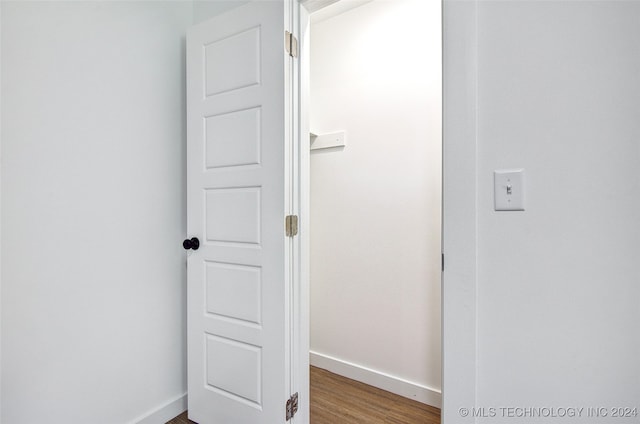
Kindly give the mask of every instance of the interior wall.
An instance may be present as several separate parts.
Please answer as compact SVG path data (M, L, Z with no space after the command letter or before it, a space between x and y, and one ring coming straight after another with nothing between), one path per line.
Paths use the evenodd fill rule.
M206 21L207 19L211 18L231 9L238 7L249 2L249 0L192 0L193 8L193 23L195 24Z
M0 423L2 420L2 387L1 383L2 375L2 340L1 333L3 316L2 311L2 252L2 242L1 244L2 236L2 189L1 191L2 183L2 118L2 83L1 85L2 77L2 6L0 3Z
M478 219L477 406L482 407L583 407L583 422L616 422L611 407L637 407L640 396L640 334L636 327L640 319L639 297L640 217L640 151L638 143L640 136L640 25L640 3L621 1L529 1L525 2L479 1L478 6ZM525 168L526 177L526 212L494 212L493 207L493 170L503 168ZM514 422L498 408L495 417L479 418L478 422ZM607 418L588 417L588 408L606 408ZM558 418L536 419L550 423Z
M84 422L89 423L162 423L184 409L186 385L185 324L185 262L181 244L185 231L184 166L185 144L184 105L184 34L192 19L192 5L188 2L2 2L1 24L2 102L1 126L2 258L1 350L2 364L2 423Z
M441 3L418 0L374 1L312 25L311 36L311 131L317 134L346 130L346 148L311 151L311 360L313 364L421 401L439 406L441 382L440 280L441 196Z

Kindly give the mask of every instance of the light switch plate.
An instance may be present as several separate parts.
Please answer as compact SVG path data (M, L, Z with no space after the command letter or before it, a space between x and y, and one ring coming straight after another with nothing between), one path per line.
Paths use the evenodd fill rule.
M509 169L507 170L498 170L494 171L494 189L495 211L524 211L524 169Z

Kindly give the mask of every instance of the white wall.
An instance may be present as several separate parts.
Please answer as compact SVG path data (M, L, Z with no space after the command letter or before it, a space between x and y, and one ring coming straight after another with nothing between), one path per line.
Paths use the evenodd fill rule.
M192 4L185 2L2 2L2 101L2 307L2 422L23 424L48 422L127 423L149 417L148 422L165 423L168 414L181 410L186 389L185 354L185 265L181 244L185 227L183 35L192 18ZM168 405L159 415L148 415Z
M249 0L192 0L193 8L193 23L197 24L231 9L235 8L247 3Z
M482 1L478 3L478 52L477 203L478 207L477 358L477 407L637 407L640 396L640 336L639 279L640 235L640 151L637 143L640 138L640 25L640 2L556 1L522 2ZM493 169L521 167L526 169L526 212L493 212ZM516 422L497 410L495 416L478 422ZM585 410L580 423L618 422L616 418L585 418ZM447 423L460 422L456 411L449 410ZM527 422L557 422L558 418L532 419Z
M439 405L441 384L440 287L441 129L441 18L439 1L403 0L399 1L374 1L313 25L311 35L311 130L320 134L344 129L348 135L345 150L313 151L311 157L311 363L430 404Z
M2 47L2 7L0 3L0 423L2 420L2 386L1 382L2 376L2 339L1 335L2 323L2 263L1 259L2 245L1 241L2 233L2 189L1 191L2 183L2 118L1 120L2 112L2 83L1 85L2 77L2 53L1 55Z

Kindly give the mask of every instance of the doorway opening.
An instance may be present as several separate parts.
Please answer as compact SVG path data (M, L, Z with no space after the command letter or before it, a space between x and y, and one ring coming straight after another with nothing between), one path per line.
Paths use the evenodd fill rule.
M421 0L342 0L311 14L309 124L310 130L310 312L311 424L337 422L331 411L337 406L324 395L364 383L371 396L369 407L380 394L367 388L371 386L396 395L438 408L441 402L441 232L442 138L441 3ZM383 420L398 412L375 401L378 406L370 411ZM349 408L349 399L343 398L341 408ZM400 422L428 422L423 415L420 420Z

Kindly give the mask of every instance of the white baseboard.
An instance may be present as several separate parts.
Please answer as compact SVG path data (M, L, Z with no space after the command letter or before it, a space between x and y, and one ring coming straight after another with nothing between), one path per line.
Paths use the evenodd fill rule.
M187 395L186 393L169 402L153 411L139 418L132 423L136 424L164 424L187 410Z
M319 368L325 369L331 372L396 394L417 401L439 408L441 408L442 398L441 391L391 375L384 373L326 355L311 351L310 354L310 364Z

